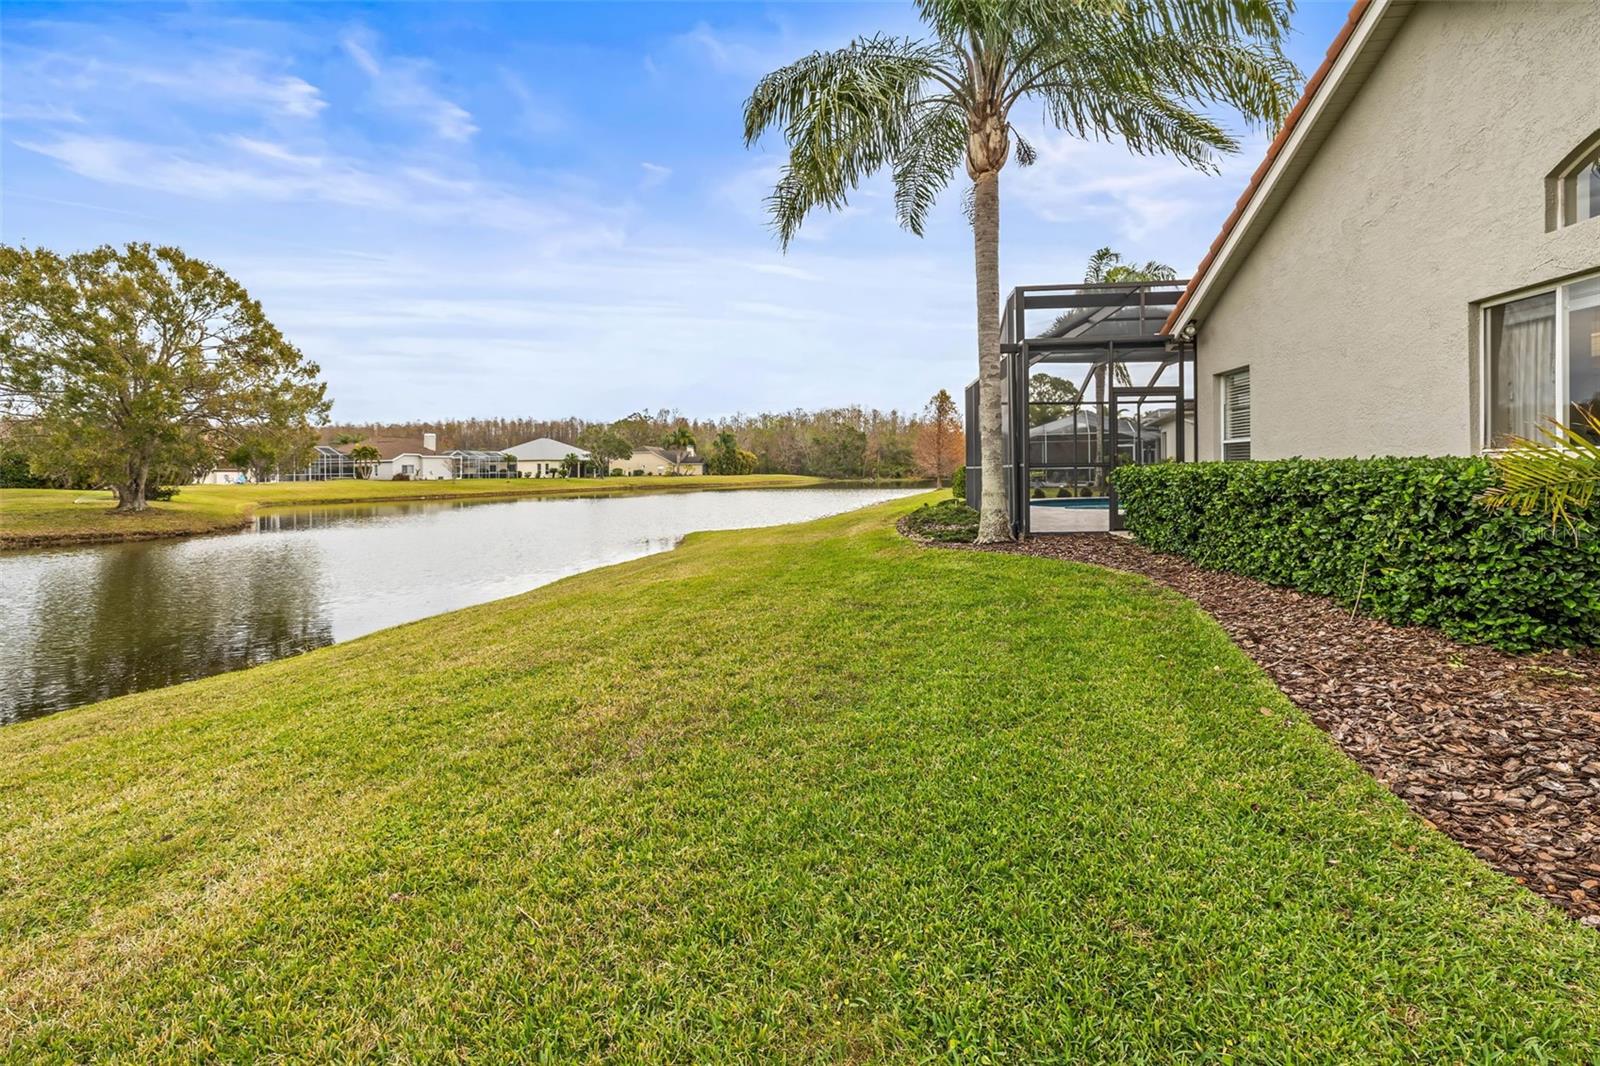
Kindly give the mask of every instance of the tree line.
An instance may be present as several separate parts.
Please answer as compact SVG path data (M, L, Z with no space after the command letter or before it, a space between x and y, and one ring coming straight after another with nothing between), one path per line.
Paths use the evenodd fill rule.
M711 418L690 417L675 410L638 411L611 422L584 419L486 418L338 424L333 432L348 439L418 436L435 431L441 451L454 448L500 450L534 438L550 437L589 451L600 465L650 445L681 451L692 447L707 460L709 473L778 473L849 479L948 478L962 460L964 439L957 407L947 391L941 390L921 411L910 413L853 405L809 411L801 409Z

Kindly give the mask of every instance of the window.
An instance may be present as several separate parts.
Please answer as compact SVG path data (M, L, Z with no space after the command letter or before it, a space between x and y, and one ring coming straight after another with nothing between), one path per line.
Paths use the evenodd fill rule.
M1600 146L1595 146L1574 165L1561 180L1562 225L1568 225L1600 217Z
M1565 304L1569 387L1566 399L1572 425L1582 425L1578 408L1583 408L1592 414L1600 415L1600 275L1565 287L1563 291Z
M1245 461L1251 459L1251 426L1249 369L1244 368L1221 376L1222 446L1222 460L1227 461Z
M1485 308L1483 329L1486 338L1488 395L1487 438L1490 447L1504 447L1514 438L1536 438L1542 425L1552 418L1576 424L1579 407L1600 411L1600 276L1594 276Z

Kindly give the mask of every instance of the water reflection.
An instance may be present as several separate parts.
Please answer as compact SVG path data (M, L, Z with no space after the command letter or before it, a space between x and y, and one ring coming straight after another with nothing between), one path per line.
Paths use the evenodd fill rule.
M317 561L283 542L243 567L232 565L223 552L199 552L186 559L155 544L133 544L35 557L32 586L10 587L0 597L4 612L6 639L0 665L0 722L260 663L332 643L334 629L319 599L321 584Z
M269 511L250 534L0 555L0 724L89 702L260 663L419 618L524 591L576 572L671 548L688 532L801 521L905 494L903 489L793 489L676 494L604 499L412 502Z

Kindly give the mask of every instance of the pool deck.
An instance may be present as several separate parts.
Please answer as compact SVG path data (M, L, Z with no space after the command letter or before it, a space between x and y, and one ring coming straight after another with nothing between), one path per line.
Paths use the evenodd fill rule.
M1038 534L1071 533L1104 533L1109 531L1109 510L1102 508L1083 508L1030 505L1029 514L1030 532Z

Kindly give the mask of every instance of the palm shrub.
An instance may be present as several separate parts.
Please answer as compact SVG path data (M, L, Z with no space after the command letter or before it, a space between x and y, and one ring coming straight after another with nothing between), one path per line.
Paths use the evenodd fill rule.
M999 173L1010 157L1027 166L1037 154L1014 124L1017 116L1041 117L1047 126L1079 138L1120 138L1133 153L1170 155L1195 168L1214 169L1218 155L1238 150L1237 138L1204 112L1218 106L1238 112L1248 124L1278 125L1293 102L1299 74L1282 52L1292 0L917 0L927 37L864 36L837 50L815 52L762 78L746 103L744 129L747 146L775 126L782 130L790 151L767 205L780 241L786 248L810 211L841 209L866 177L884 170L892 177L896 215L902 226L920 236L934 202L960 168L971 181L968 204L973 233L980 394L979 429L983 476L979 540L992 542L1011 536L1003 497L999 293Z
M1499 476L1499 483L1484 491L1480 502L1491 508L1508 508L1524 515L1537 514L1548 518L1552 526L1564 526L1575 535L1578 531L1575 515L1580 519L1590 510L1600 483L1600 411L1579 406L1579 425L1568 425L1553 421L1540 429L1541 440L1517 439L1505 452L1491 460Z

